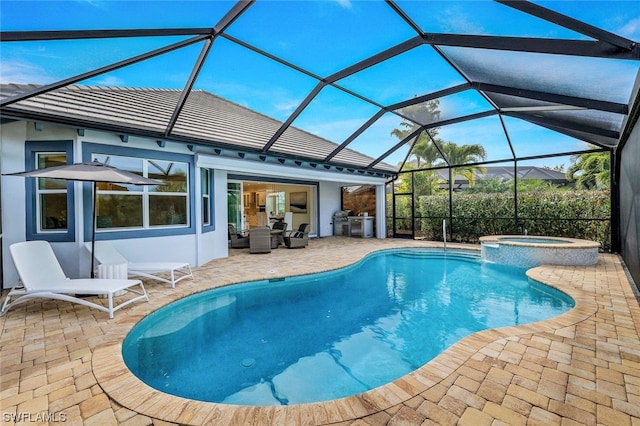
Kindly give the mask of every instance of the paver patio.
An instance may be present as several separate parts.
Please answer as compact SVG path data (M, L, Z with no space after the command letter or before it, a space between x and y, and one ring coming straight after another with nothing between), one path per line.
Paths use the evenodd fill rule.
M160 306L198 291L236 282L322 271L350 264L377 249L412 246L442 246L438 243L404 240L355 239L331 237L312 240L308 248L295 250L278 249L267 255L250 255L247 250L232 250L229 258L216 260L194 270L195 281L182 281L175 289L153 282L145 282L151 302L134 304L118 312L112 321L107 314L83 306L52 300L34 301L14 308L0 319L0 409L3 423L32 424L140 425L178 423L226 425L317 424L359 425L422 425L439 424L482 425L517 424L571 425L575 424L640 425L640 307L618 257L604 253L595 267L541 267L530 270L530 277L562 289L576 299L576 307L565 315L535 324L484 331L465 338L414 373L365 394L329 402L281 407L242 407L191 401L159 393L140 382L125 369L119 350L122 339L137 321ZM478 248L449 243L449 247Z

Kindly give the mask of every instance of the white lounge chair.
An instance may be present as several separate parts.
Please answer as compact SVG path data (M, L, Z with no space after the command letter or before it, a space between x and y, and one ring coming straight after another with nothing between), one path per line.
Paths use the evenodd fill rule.
M100 264L111 265L116 265L127 264L128 277L135 276L140 276L168 283L174 288L176 283L184 279L189 278L193 279L193 276L190 264L186 262L130 262L108 242L104 241L95 241L94 257ZM170 279L165 278L156 274L165 272L170 274ZM86 248L91 251L91 243L85 243Z
M48 241L28 241L14 244L10 246L10 252L20 279L20 285L10 291L5 300L0 311L0 315L4 315L9 308L35 298L47 298L73 302L109 313L109 318L113 318L115 311L129 304L143 299L149 301L145 288L140 280L118 279L71 279L67 278L58 261ZM87 295L105 295L108 299L108 307L74 296L78 294ZM115 306L113 300L114 294L121 293L131 292L138 295Z

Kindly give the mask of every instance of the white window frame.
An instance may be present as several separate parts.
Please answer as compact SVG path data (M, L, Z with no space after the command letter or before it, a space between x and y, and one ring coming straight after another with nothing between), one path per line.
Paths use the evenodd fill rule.
M203 207L202 222L202 226L210 226L212 221L211 194L211 170L206 168L201 168L201 176L200 174L201 180L200 184L201 188L201 202ZM206 216L204 213L204 206L206 206ZM206 184L207 192L204 191L205 185Z
M146 185L141 185L141 191L131 192L102 190L98 189L95 196L106 195L131 196L142 197L142 226L102 228L97 228L95 232L103 233L129 231L150 230L172 228L190 228L190 194L189 173L185 175L186 183L186 192L151 192ZM169 196L179 196L185 198L185 215L186 223L180 224L150 225L150 203L149 201L152 196L156 197ZM170 161L144 157L140 157L121 155L115 155L109 154L108 157L113 157L134 159L142 161L142 171L144 177L148 177L149 161ZM189 171L189 163L181 161L174 161L185 166L185 170ZM98 156L103 156L106 154L94 153L91 158L94 159Z
M37 215L36 222L36 232L39 234L63 234L68 233L68 228L69 212L67 212L67 228L53 229L42 229L43 218L43 214L41 200L41 195L50 194L64 194L68 197L69 196L66 185L64 189L40 189L40 179L48 179L46 178L36 178L35 193L35 202ZM38 170L39 159L41 156L50 155L61 155L66 157L67 153L64 151L39 151L35 153L35 161L34 168Z

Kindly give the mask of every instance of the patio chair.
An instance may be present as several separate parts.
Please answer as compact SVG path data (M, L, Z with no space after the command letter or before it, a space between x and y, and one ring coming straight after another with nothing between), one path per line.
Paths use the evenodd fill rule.
M284 243L284 234L286 230L288 225L286 222L282 221L278 221L278 222L273 223L272 230L277 231L279 230L283 232L281 232L272 236L272 238L276 243L277 241L276 247L271 246L273 247L271 248L276 248L277 246L285 244Z
M228 224L228 231L230 243L231 248L249 248L249 237L237 232L233 224Z
M263 227L259 227L251 228L249 233L250 247L250 253L254 254L259 253L271 253L271 228L265 226Z
M58 261L48 241L27 241L10 245L10 253L19 276L20 282L15 288L11 289L4 302L0 311L0 315L4 315L10 308L18 304L37 298L45 298L61 300L79 304L100 310L109 314L109 318L113 318L115 311L139 300L149 301L145 288L140 280L120 279L71 279L67 278ZM78 294L87 295L103 295L108 298L108 307L74 295ZM113 296L129 292L137 295L114 306ZM15 300L11 301L14 296Z
M291 231L288 235L284 237L285 243L288 248L305 248L308 244L308 235L310 231L310 225L303 222L299 227L297 231Z
M127 277L141 276L170 284L174 289L176 283L184 279L189 278L193 279L191 267L188 262L130 262L108 242L104 241L96 241L94 249L94 257L101 265L126 265ZM168 279L157 274L166 273L171 277ZM91 248L91 243L85 243L85 246L90 252Z

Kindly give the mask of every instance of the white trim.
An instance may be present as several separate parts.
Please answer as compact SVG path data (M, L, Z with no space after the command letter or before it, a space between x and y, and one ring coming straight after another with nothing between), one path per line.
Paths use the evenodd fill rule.
M226 157L209 155L200 153L195 153L195 162L197 167L202 167L250 174L250 175L312 180L318 180L330 182L339 182L347 184L360 184L379 185L386 183L386 178L343 173L324 170L312 169L275 164L265 163L248 160L238 160Z

